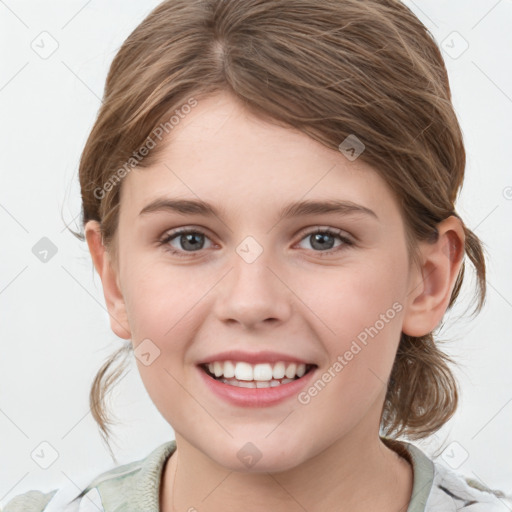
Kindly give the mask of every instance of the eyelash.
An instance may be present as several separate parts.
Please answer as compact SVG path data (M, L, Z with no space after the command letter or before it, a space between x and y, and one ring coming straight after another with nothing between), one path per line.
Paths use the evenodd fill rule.
M204 232L199 229L180 228L167 234L158 244L160 246L164 246L164 249L175 256L186 258L192 256L193 258L195 253L200 253L202 250L194 251L189 251L175 250L168 245L171 241L181 235L194 234L199 234L209 238ZM304 233L300 241L301 241L310 236L320 233L335 237L342 241L343 244L327 251L313 251L322 257L331 255L354 245L354 243L348 238L341 235L341 231L330 228L317 228L314 230ZM186 257L183 253L187 254Z

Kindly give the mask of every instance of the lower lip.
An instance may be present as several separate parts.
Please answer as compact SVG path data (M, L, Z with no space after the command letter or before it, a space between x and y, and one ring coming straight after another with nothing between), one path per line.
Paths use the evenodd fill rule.
M234 405L244 407L264 407L277 404L293 396L296 396L311 380L316 368L314 368L302 377L291 382L274 387L260 388L243 388L226 384L211 377L201 368L197 367L204 381L210 390L216 395Z

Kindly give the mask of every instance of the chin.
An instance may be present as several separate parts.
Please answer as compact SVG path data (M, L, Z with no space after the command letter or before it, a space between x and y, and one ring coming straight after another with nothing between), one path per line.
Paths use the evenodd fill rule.
M298 441L283 448L282 439L277 438L273 441L265 440L263 435L258 437L254 437L255 441L249 441L244 437L239 441L231 439L227 445L218 445L219 451L211 452L211 446L206 454L218 464L231 471L256 474L261 473L276 473L290 470L304 462L306 455L297 449L305 444ZM233 453L235 456L228 456Z

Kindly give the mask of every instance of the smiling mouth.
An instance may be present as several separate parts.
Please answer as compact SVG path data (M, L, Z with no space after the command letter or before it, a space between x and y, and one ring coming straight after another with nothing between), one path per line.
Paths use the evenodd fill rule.
M241 363L248 371L244 371L237 365L240 363L232 363L233 367L237 369L236 376L232 375L235 371L226 371L227 378L218 366L216 373L213 363L198 365L208 376L217 381L231 386L247 388L259 388L278 387L302 378L318 366L314 364L296 365L287 365L285 375L282 369L273 368L272 375L269 373L268 368L259 372L255 375L249 371L249 363Z

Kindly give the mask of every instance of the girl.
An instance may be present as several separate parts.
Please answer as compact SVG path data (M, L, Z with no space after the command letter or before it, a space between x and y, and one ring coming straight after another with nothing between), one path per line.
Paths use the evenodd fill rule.
M128 342L99 370L91 391L91 410L108 442L109 422L103 398L121 371L110 371L118 357L133 351L144 385L159 411L175 431L176 439L155 448L146 458L102 473L84 489L61 489L45 494L33 491L13 499L4 511L239 511L359 511L410 512L502 510L498 497L486 490L477 489L400 438L421 439L433 434L456 412L458 393L447 359L435 342L434 332L458 297L468 255L478 277L476 312L485 300L485 259L480 241L456 213L454 203L464 178L465 152L442 57L431 35L407 7L395 0L168 0L159 5L126 40L111 65L101 109L83 152L80 165L84 235L102 283L113 332Z

